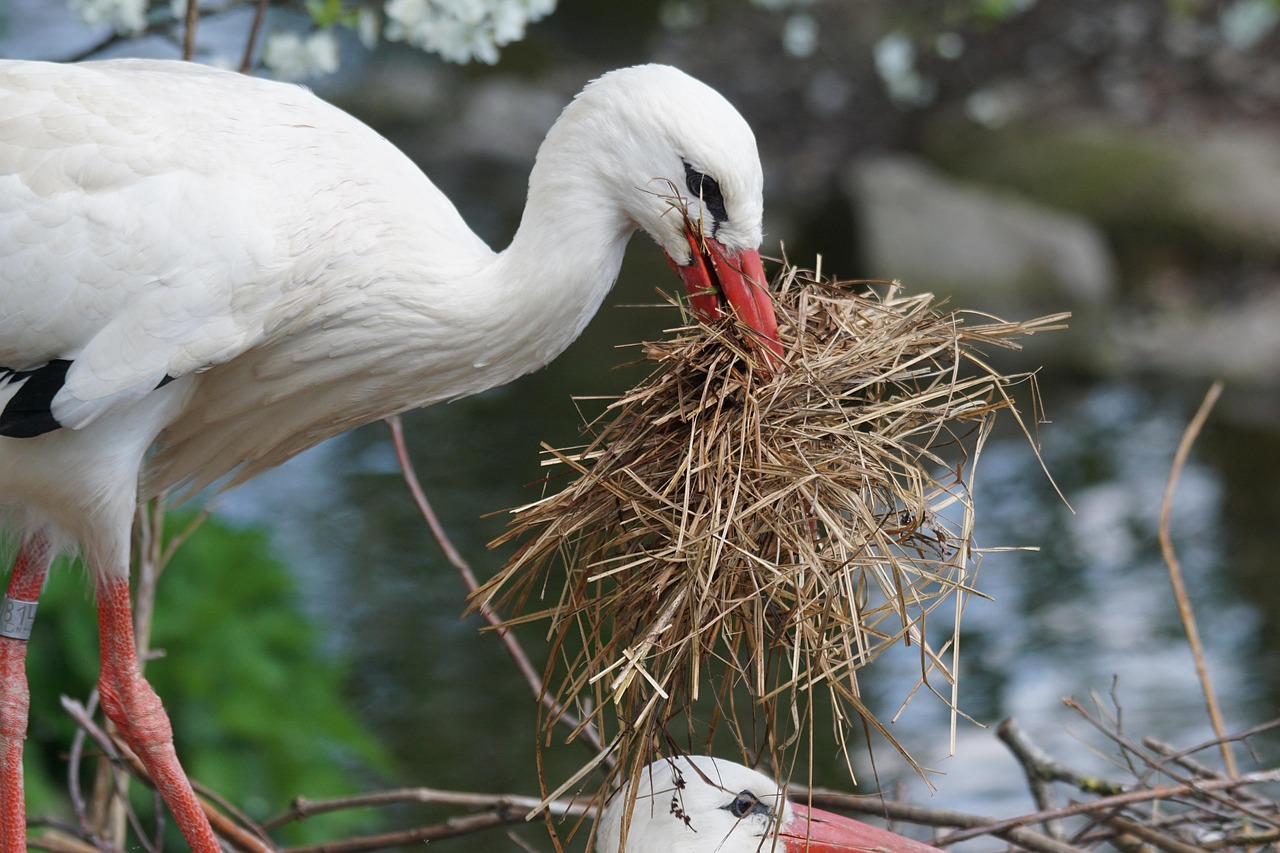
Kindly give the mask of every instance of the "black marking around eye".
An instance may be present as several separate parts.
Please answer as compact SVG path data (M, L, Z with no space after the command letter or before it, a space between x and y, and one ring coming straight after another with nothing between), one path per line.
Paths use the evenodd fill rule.
M686 161L684 165L687 187L694 197L701 199L705 208L712 216L716 225L728 221L728 215L721 189L715 179L696 170Z
M771 812L770 808L749 790L743 790L729 803L720 808L727 810L737 818L742 819L754 814L769 816Z
M0 413L0 436L19 438L35 437L58 429L62 426L51 413L52 399L64 385L67 372L73 362L63 359L55 359L40 367L22 371L0 368L0 382L5 384L21 382L22 386Z

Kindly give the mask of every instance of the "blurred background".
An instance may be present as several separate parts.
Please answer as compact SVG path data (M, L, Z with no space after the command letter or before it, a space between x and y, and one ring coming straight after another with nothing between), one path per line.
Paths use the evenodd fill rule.
M961 723L950 755L947 708L922 691L895 717L919 675L911 655L861 672L869 704L919 762L937 771L924 783L882 741L856 747L859 790L889 790L917 804L1007 817L1033 809L1020 770L991 729L1009 715L1063 762L1109 774L1104 745L1060 699L1069 695L1119 715L1125 731L1185 746L1212 736L1156 539L1162 494L1181 433L1213 379L1227 387L1182 474L1171 524L1230 731L1277 717L1280 689L1280 574L1275 571L1280 475L1280 5L1268 0L628 0L563 0L491 63L454 64L402 43L362 47L359 24L334 30L333 53L276 66L286 76L335 67L304 82L380 131L417 160L487 242L501 249L518 225L531 158L559 110L586 81L611 68L643 62L674 63L723 92L756 128L766 175L765 253L844 278L889 278L948 297L950 306L1019 319L1067 309L1071 330L1027 339L1023 352L999 355L1002 369L1038 371L1039 400L1025 387L1020 405L1064 503L1011 419L992 438L977 470L977 543L986 553L962 623ZM534 701L494 638L463 618L464 591L428 536L402 484L386 428L378 423L329 442L215 501L215 519L182 550L164 581L154 644L168 652L147 670L171 709L193 773L261 816L285 809L290 798L395 784L534 793ZM676 284L660 253L643 238L634 241L618 287L581 339L546 370L484 395L407 416L408 441L425 488L457 545L483 579L506 557L485 547L507 524L503 511L538 496L539 444L573 445L581 419L572 397L616 394L639 378L625 344L656 336L675 319L654 292ZM42 607L33 661L33 736L49 757L28 773L55 809L69 729L58 719L57 692L85 696L96 674L91 606L77 572L59 573L61 622ZM109 23L84 25L86 1L8 0L0 7L0 57L176 56L171 37L120 38ZM202 22L200 60L236 64L252 13L242 6ZM272 8L266 32L307 37L323 2L309 13ZM550 776L561 779L588 756L574 744L551 750ZM441 843L452 851L519 849L494 833ZM818 756L815 781L850 787L836 755ZM519 828L523 842L546 848L544 827ZM536 627L521 636L540 663L542 640ZM399 825L438 814L427 810L388 817ZM1274 763L1276 742L1254 743Z

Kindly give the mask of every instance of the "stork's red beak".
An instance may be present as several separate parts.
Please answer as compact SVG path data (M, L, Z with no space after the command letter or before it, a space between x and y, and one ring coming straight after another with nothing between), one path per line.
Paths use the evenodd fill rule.
M848 853L854 851L881 853L939 853L936 848L870 825L839 815L805 807L793 803L794 818L780 831L780 838L787 853Z
M759 253L754 249L731 253L721 242L709 237L698 237L690 227L685 229L691 252L690 264L678 265L668 255L668 260L684 282L695 314L705 322L719 319L722 299L727 301L739 319L755 332L768 351L780 358L784 353L777 334L777 321Z

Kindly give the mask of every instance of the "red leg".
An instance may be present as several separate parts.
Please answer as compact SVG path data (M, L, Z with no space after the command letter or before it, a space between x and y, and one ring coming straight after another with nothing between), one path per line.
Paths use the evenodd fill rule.
M22 759L29 707L29 695L25 669L27 642L36 605L43 586L51 556L47 540L41 534L24 541L18 552L4 602L0 607L0 852L19 853L26 850L26 830Z
M98 583L98 602L101 651L100 698L104 711L145 766L191 848L198 853L219 853L220 847L176 755L173 744L171 725L158 697L142 676L137 657L127 579L109 578Z

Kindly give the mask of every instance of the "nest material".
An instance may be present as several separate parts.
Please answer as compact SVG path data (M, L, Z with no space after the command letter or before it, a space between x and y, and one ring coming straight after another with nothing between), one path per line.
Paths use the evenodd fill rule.
M522 542L512 560L477 594L524 622L549 618L553 648L545 680L563 708L576 710L600 729L622 767L642 768L656 748L672 747L667 725L701 701L711 726L724 723L748 753L793 745L814 718L815 698L827 697L838 738L857 719L890 737L861 702L856 672L899 641L919 645L922 679L954 707L954 630L975 570L969 478L996 411L1012 407L1008 387L1027 376L1004 376L984 360L984 347L1016 348L1017 337L1055 328L1065 314L1020 324L938 310L931 294L905 296L896 284L825 282L816 274L787 267L773 287L786 365L772 365L746 329L732 322L690 325L643 349L657 369L587 425L587 446L549 451L548 463L576 476L558 492L518 510L508 538ZM926 616L950 599L956 604L940 647L925 629Z

